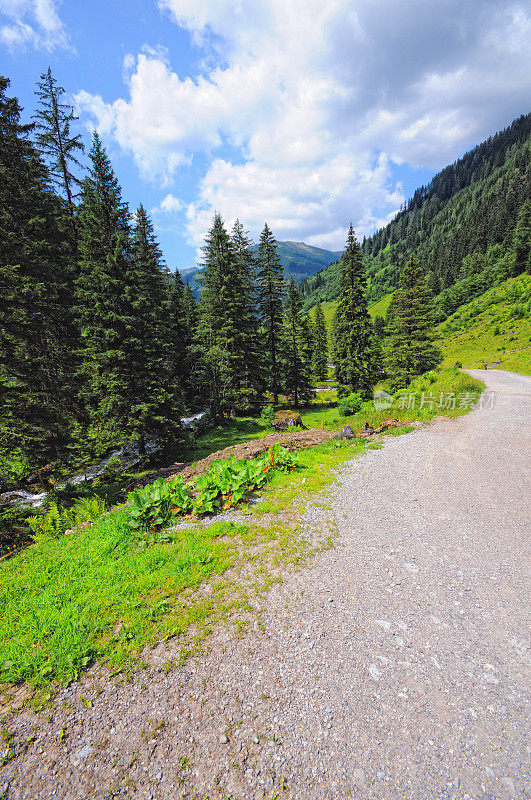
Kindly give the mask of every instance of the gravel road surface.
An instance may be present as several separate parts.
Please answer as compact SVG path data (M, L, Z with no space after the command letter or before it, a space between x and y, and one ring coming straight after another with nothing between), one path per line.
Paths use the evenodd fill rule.
M8 798L133 798L140 800L171 800L181 798L321 800L351 798L362 800L500 800L531 797L526 771L530 750L527 739L529 667L527 599L528 581L529 482L528 477L530 379L504 371L470 371L489 386L481 407L459 419L441 421L408 435L385 439L385 446L346 464L329 499L331 509L309 509L308 518L338 531L337 545L267 594L261 629L250 630L240 638L218 632L209 651L171 673L156 669L147 686L141 674L127 684L109 680L88 710L78 701L86 687L73 685L59 695L47 720L24 710L10 726L18 741L38 726L36 743L4 768L0 783ZM154 662L167 662L167 647L158 647ZM69 732L61 742L60 729Z

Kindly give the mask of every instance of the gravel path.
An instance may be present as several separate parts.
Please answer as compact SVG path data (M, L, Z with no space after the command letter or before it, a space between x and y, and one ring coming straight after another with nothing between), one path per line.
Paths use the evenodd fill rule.
M331 510L311 509L308 518L339 529L338 546L318 556L310 567L293 574L266 596L262 630L251 630L238 640L221 631L208 654L192 658L180 671L156 670L147 685L141 674L130 683L107 682L90 710L79 703L83 687L73 686L61 693L47 722L39 715L38 741L4 769L0 784L7 798L132 798L146 800L203 798L328 800L353 797L362 800L500 800L531 797L526 782L526 708L528 681L527 570L528 482L525 463L530 441L526 417L531 394L531 379L502 371L470 371L488 384L482 408L456 420L445 420L410 435L387 439L384 448L347 463L330 498ZM27 736L37 718L25 710L14 723L16 738ZM161 664L168 659L168 646L159 647L153 658ZM58 743L59 729L69 730L65 742Z

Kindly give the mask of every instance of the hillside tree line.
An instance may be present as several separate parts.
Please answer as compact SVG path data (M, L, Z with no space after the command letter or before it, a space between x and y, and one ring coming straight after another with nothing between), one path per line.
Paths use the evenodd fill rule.
M65 99L65 92L48 69L37 85L38 107L32 124L24 124L18 99L9 95L9 79L0 77L0 290L3 300L0 335L0 482L5 486L50 460L74 463L82 457L98 455L117 442L136 441L143 452L149 439L170 440L176 436L184 410L209 406L215 419L254 409L268 394L276 403L280 393L290 395L295 405L309 396L314 381L328 377L328 345L320 317L316 324L304 313L296 285L286 286L272 231L265 224L257 253L239 220L229 233L216 213L203 248L202 293L197 303L189 286L166 267L148 213L141 203L134 212L128 207L102 141L95 131L87 156L80 136L72 131L77 119Z

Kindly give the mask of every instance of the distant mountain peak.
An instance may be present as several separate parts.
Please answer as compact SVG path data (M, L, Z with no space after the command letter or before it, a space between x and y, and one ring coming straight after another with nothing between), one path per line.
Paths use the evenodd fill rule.
M292 276L297 284L319 272L339 258L340 253L312 246L303 242L283 241L277 241L277 251L284 269L284 279L289 280ZM179 270L184 279L188 279L197 297L199 293L199 285L196 280L197 275L200 271L200 267ZM258 252L258 244L254 244L252 250Z

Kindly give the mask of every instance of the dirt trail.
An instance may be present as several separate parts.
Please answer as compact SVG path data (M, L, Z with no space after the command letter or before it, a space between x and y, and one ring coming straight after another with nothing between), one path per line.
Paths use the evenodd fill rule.
M168 800L181 797L285 800L459 800L528 798L526 725L529 681L528 638L529 491L527 470L531 379L503 372L470 371L488 384L482 408L458 419L442 421L410 435L387 439L384 449L370 452L344 466L329 501L331 508L310 507L307 521L338 529L338 546L318 556L310 567L293 574L266 597L261 630L251 630L239 639L219 632L209 653L189 660L183 669L167 673L161 667L168 658L168 646L160 646L153 656L160 665L147 686L141 673L130 683L107 682L89 710L79 702L83 687L72 686L57 697L49 723L40 718L37 742L4 769L0 784L7 798L134 798L138 800ZM17 737L29 736L37 718L26 710L14 723ZM69 729L67 740L57 743L61 727Z

